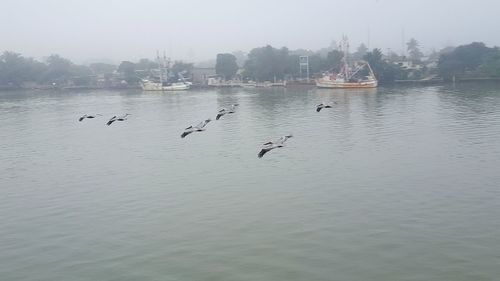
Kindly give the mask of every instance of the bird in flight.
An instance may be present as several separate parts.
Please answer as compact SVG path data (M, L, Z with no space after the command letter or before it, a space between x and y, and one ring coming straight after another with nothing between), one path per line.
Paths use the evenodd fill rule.
M324 108L332 108L332 105L324 103L320 103L322 104L318 104L316 107L316 111L319 112ZM334 102L334 104L337 104L337 102Z
M290 135L286 135L281 137L277 140L275 141L271 141L263 144L263 145L259 153L258 154L258 158L262 158L266 153L274 149L283 147L285 142L290 138L293 137L291 134Z
M87 118L92 119L97 117L98 116L103 116L100 114L85 114L79 118L78 121L80 122Z
M190 126L186 128L185 128L184 132L181 134L181 138L185 138L188 135L194 132L199 132L204 131L206 130L205 126L212 120L210 118L201 122L197 125L193 127L194 126Z
M235 108L240 104L232 104L229 110L227 108L223 108L219 110L217 116L216 115L216 120L218 120L223 116L226 114L230 114L235 113Z
M120 116L114 116L105 124L109 126L110 125L114 122L117 121L123 121L127 120L129 115L132 115L127 113L127 114Z

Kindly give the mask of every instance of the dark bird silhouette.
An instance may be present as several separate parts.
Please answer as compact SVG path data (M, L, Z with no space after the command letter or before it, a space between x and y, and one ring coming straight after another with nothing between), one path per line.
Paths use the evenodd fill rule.
M103 116L100 114L95 114L93 115L89 114L85 114L79 118L78 121L80 121L80 122L87 118L92 119L97 117L98 116Z
M221 117L228 113L228 110L225 108L223 108L219 110L217 116L216 115L216 120L219 120L220 118Z
M285 142L290 138L294 136L291 135L281 136L278 140L274 141L271 141L263 144L263 145L259 153L258 154L258 158L262 158L266 153L274 149L283 147Z
M185 138L188 135L194 132L199 132L204 131L206 130L205 126L212 120L210 118L201 122L197 125L193 127L194 126L191 126L187 127L183 133L181 134L181 138Z
M223 116L226 114L230 114L235 113L235 108L240 104L232 104L229 110L227 108L223 108L219 110L217 116L216 115L216 120L218 120Z
M319 112L324 108L332 108L332 105L323 103L320 104L316 106L316 111ZM337 104L337 102L334 102L334 104Z
M118 116L114 116L105 124L109 126L110 125L114 122L117 121L123 121L127 120L129 115L132 115L127 113L127 114L117 117Z

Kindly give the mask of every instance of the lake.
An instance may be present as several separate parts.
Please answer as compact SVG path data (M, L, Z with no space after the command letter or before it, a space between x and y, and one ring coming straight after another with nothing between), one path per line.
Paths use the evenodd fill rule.
M139 90L109 91L34 91L0 92L0 280L101 280L441 280L498 280L500 273L500 85L468 83L454 86L394 87L360 90L333 90L302 88L201 90L169 93L143 92ZM268 152L261 160L257 156L262 144L286 134L293 134L284 147ZM213 118L206 130L179 138L184 129L209 117ZM239 103L236 113L215 120L218 108ZM131 113L127 121L104 125L110 116ZM333 108L315 112L316 103L335 101ZM102 117L77 122L84 113L101 113Z

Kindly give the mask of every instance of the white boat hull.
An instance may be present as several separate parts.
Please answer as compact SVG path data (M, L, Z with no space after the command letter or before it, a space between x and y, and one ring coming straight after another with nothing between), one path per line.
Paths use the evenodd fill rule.
M179 91L186 90L190 89L191 84L187 83L183 83L181 82L177 83L173 83L169 85L162 85L162 83L157 83L148 81L144 81L141 86L144 91Z
M341 81L329 80L317 79L316 82L316 86L319 88L375 88L379 85L378 84L377 80L364 81L356 82L345 82Z

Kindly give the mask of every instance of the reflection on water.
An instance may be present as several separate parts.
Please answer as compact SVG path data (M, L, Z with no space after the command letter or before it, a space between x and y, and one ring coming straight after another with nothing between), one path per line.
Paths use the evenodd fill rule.
M500 91L497 85L465 84L454 86L404 88L400 87L357 90L295 89L230 89L176 93L144 93L140 91L56 92L33 91L0 93L0 213L0 276L6 280L333 280L495 280L500 274L500 196L498 167L500 163ZM183 129L208 117L215 118L217 108L240 103L236 113L208 124L207 131L180 138ZM290 133L294 135L285 148L275 150L258 160L257 154L263 142ZM104 126L108 116L132 113L127 121ZM85 113L102 113L105 117L78 122L76 118ZM315 112L316 103L337 101L333 108Z

